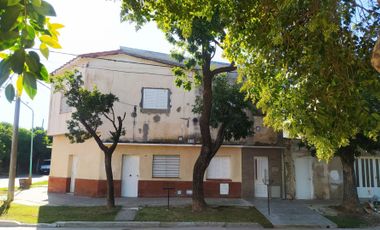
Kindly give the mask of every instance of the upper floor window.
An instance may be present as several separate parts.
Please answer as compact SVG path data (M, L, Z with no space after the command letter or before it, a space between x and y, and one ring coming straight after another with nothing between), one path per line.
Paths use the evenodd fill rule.
M72 111L71 107L67 104L67 98L62 95L61 94L60 107L60 113L68 113Z
M145 110L158 110L165 111L169 110L169 89L157 88L143 88L142 91L142 109Z

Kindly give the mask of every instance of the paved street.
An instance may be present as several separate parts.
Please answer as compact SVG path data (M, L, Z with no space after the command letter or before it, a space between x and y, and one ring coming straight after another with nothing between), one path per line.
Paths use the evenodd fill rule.
M83 230L87 229L96 230L106 229L119 230L142 230L140 229L149 230L170 230L174 229L193 230L191 229L198 230L246 230L263 229L261 228L255 228L235 227L226 228L222 227L184 227L180 228L177 227L173 228L61 228L59 229L72 230ZM37 229L50 230L55 230L58 228L32 227L27 227L7 228L1 228L0 226L0 229L8 230L12 229L23 230L33 230ZM360 230L380 230L380 226L375 228L360 228ZM298 230L310 230L310 228L295 228ZM312 228L314 230L325 229L327 228ZM358 228L354 229L345 228L344 230L358 230L356 229ZM278 229L295 229L293 228L275 228Z

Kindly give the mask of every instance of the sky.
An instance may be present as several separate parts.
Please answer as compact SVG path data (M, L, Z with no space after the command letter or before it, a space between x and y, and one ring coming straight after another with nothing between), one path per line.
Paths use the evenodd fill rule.
M149 50L158 52L169 53L172 47L166 40L162 32L158 30L154 23L147 24L143 28L136 32L134 25L127 22L120 23L120 8L121 2L116 0L47 0L54 8L58 17L52 17L50 21L62 24L65 26L60 32L59 42L63 48L56 51L72 54L81 54L85 53L106 51L119 49L120 46ZM47 129L50 98L50 92L49 85L45 85L38 84L38 92L33 101L29 99L25 92L24 92L21 100L34 110L34 127L39 127L43 126ZM13 123L14 109L14 103L10 103L5 99L4 90L0 91L0 121ZM43 60L50 73L73 58L74 56L59 54L51 52L48 60ZM32 111L22 104L21 105L19 126L30 129L32 125ZM220 57L215 60L222 60Z

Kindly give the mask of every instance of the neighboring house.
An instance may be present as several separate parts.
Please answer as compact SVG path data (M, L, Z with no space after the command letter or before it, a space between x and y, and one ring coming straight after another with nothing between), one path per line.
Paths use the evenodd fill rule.
M113 155L113 168L116 196L129 197L155 197L166 196L165 186L175 188L172 192L179 196L192 196L192 173L194 164L200 152L200 139L199 116L192 113L192 107L199 92L199 88L188 92L175 86L171 68L180 64L174 61L166 54L122 47L118 50L80 55L54 72L54 74L61 74L66 71L76 69L82 72L85 87L90 89L96 85L99 90L106 93L111 92L119 97L120 102L115 104L116 114L128 113L124 123L126 131ZM271 178L271 193L273 197L283 197L285 191L283 159L284 148L280 146L280 135L262 125L262 117L253 115L255 136L223 145L208 167L205 177L205 196L210 197L267 197L267 187L264 183L265 176ZM52 93L51 100L48 132L53 138L51 166L48 192L71 192L76 195L95 196L104 196L106 191L106 179L104 167L104 155L93 139L80 144L71 144L64 134L67 133L66 121L71 118L72 109L66 105L64 97L59 93ZM108 138L108 124L105 122L100 131L105 144ZM227 65L214 62L214 66Z
M284 156L285 174L286 179L285 190L287 199L341 199L343 192L343 178L342 165L339 157L335 157L327 164L323 161L319 161L314 157L312 157L309 151L305 148L298 145L299 141L292 140L292 143L288 143ZM357 188L359 198L369 198L375 195L380 197L380 155L372 156L368 154L363 154L363 156L357 158L354 165Z

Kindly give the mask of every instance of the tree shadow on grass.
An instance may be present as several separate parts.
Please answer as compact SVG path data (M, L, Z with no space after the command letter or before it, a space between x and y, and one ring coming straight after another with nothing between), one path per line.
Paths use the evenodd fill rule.
M0 207L0 216L4 215L5 213L6 215L10 207L10 202L8 201L3 201Z

